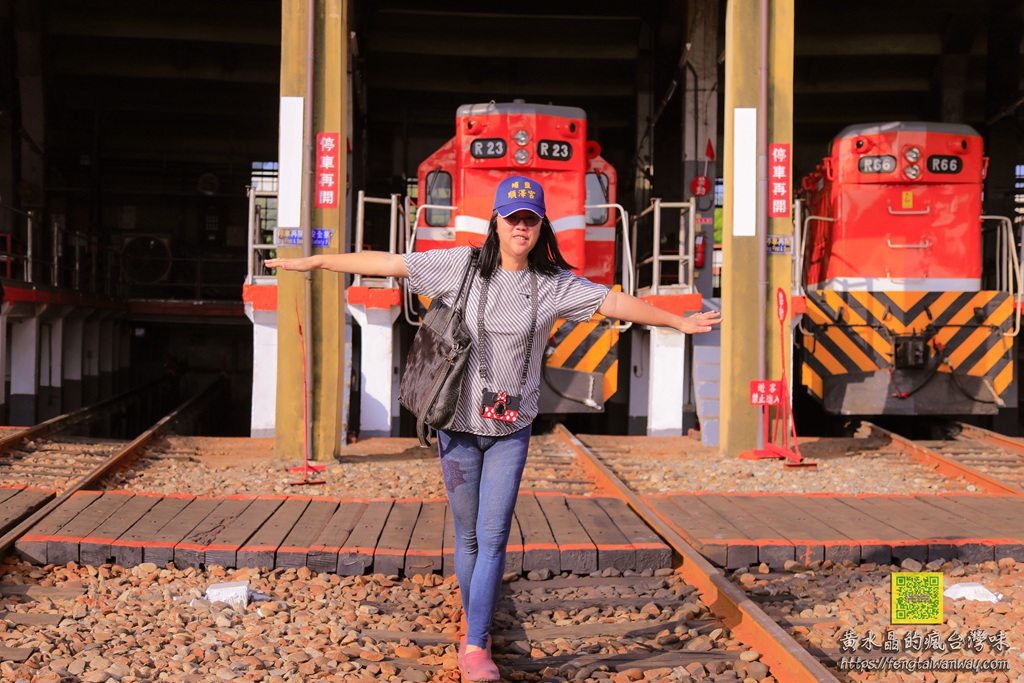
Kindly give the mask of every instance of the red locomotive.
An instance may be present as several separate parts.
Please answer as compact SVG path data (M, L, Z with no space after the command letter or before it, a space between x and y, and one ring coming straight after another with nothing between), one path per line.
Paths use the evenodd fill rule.
M800 282L807 296L807 311L801 322L801 382L829 413L848 415L954 415L995 413L999 407L1015 407L1017 399L1014 363L1015 339L1020 327L1021 277L1009 219L982 216L982 186L987 164L980 135L966 124L895 122L847 127L833 140L828 157L801 184L805 207ZM984 221L993 220L999 260L994 277L986 278L982 266Z
M518 102L463 105L456 112L456 135L418 166L418 209L415 227L415 250L483 244L491 215L495 188L504 177L523 174L541 181L545 191L547 214L564 256L578 272L593 281L612 286L616 284L616 211L608 206L616 202L616 172L601 156L598 144L587 140L586 113L576 108ZM617 390L617 353L618 331L606 320L596 319L586 323L556 322L547 350L540 405L542 413L597 412Z

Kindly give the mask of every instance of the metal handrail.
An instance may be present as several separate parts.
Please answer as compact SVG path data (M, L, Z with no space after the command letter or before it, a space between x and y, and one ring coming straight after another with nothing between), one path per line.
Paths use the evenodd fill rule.
M622 284L624 292L631 295L635 293L635 277L632 250L629 235L629 215L622 205L617 203L606 203L602 204L585 205L585 211L595 209L608 209L613 208L617 210L620 218L616 223L622 225L623 245L622 263L621 267L623 280ZM614 330L624 331L633 326L631 322L626 321L613 325Z
M652 256L636 263L638 281L640 268L647 265L652 265L651 294L657 295L660 289L661 267L663 262L678 264L678 284L691 290L693 287L695 266L693 257L695 245L696 217L696 198L692 197L687 202L664 202L659 198L653 198L650 205L633 219L634 227L645 215L653 214ZM674 256L663 256L660 251L661 229L661 209L679 209L687 215L686 227L680 226L678 242L680 252Z
M1022 296L1024 296L1024 278L1020 262L1015 247L1012 224L1009 218L1003 216L981 215L981 221L991 220L998 221L996 253L997 259L997 289L1008 292L1014 300L1014 329L1003 336L1016 337L1021 330L1021 318Z
M426 210L431 209L436 209L450 211L458 211L458 206L448 205L425 204L417 206L414 219L409 225L408 236L408 240L406 244L405 253L412 253L415 247L416 235L422 213ZM408 287L405 286L403 296L404 303L403 308L403 313L406 320L410 325L417 327L421 325L420 321L414 319L411 315L411 311L413 307L412 293Z
M801 247L798 258L794 259L798 262L797 271L800 278L798 281L801 293L806 294L806 285L804 281L805 264L806 250ZM834 218L812 214L803 219L803 227L801 230L801 237L807 234L807 227L812 220L818 220L828 222L835 222ZM802 325L804 317L802 314L797 323L797 328L803 335L811 335Z
M371 204L386 205L390 206L388 251L392 254L397 253L398 226L400 209L398 202L400 195L392 193L388 199L365 196L364 190L359 190L357 197L356 230L355 239L355 253L363 252L365 212L365 204ZM362 274L354 273L353 278L353 286L362 286ZM397 280L393 277L388 277L386 287L393 288L397 286Z
M278 192L271 190L260 190L247 185L248 202L247 259L247 275L246 282L252 284L256 275L256 253L262 251L271 251L277 249L277 244L266 244L259 241L259 233L262 228L262 215L261 208L257 203L258 197L274 198L278 197Z

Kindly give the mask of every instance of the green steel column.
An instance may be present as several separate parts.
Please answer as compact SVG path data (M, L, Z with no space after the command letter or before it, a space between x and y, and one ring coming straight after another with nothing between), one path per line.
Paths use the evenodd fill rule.
M759 100L760 0L729 0L726 12L726 38L724 116L724 156L723 261L721 283L723 315L720 409L721 413L721 450L724 455L732 457L758 446L757 408L749 405L749 381L757 379L759 351L764 339L764 330L758 328L759 302L758 273L757 202L762 200L757 194L757 109Z
M768 234L792 234L792 222L789 218L770 219L760 228L757 215L766 204L764 183L768 159L762 155L758 137L758 110L760 97L762 28L760 0L728 0L726 18L724 183L725 189L722 290L724 321L722 336L721 451L731 457L759 446L758 409L749 404L749 387L751 380L780 378L781 362L774 291L780 286L789 294L791 256L779 255L767 257L765 288L759 287L761 249ZM768 46L768 143L792 143L792 86L793 0L772 0L769 7ZM759 370L759 359L763 352L765 362L764 377Z
M770 5L769 78L769 143L788 143L792 152L793 124L794 0L772 0ZM792 354L792 340L790 322L792 318L792 299L789 295L789 315L783 327L784 338L780 349L779 326L775 303L775 293L780 287L788 295L792 294L793 253L768 255L769 292L768 321L768 374L771 379L781 378L782 347L786 353L785 368L791 389L794 372ZM768 218L769 235L793 236L793 223L791 215L785 218ZM788 164L790 171L790 200L800 179L793 177L794 170L791 158Z
M295 273L278 273L278 368L275 439L275 451L279 458L301 458L305 450L306 418L312 421L311 457L316 460L330 459L337 453L344 430L341 416L347 412L341 404L343 371L344 307L343 281L338 274L319 271L312 278L312 321L305 321L305 291L303 275ZM313 106L313 133L322 132L339 132L341 141L338 187L343 192L338 209L313 209L310 228L333 230L335 235L326 249L313 248L313 253L339 252L345 245L344 231L347 179L346 141L347 131L348 3L343 0L282 0L281 97L306 97L308 57L307 2L315 2L314 57L314 93L312 102L303 102L304 107ZM312 400L304 420L305 376L303 361L303 343L307 361L312 363ZM315 201L308 186L313 176L303 165L303 203ZM301 247L284 247L278 250L280 257L302 256Z

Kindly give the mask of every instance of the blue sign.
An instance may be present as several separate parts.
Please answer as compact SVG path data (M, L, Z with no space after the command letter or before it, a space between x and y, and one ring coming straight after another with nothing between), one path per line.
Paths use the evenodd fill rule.
M275 246L283 247L290 246L301 246L303 241L303 232L301 228L279 228L275 230L275 238L274 242ZM312 229L311 239L313 248L324 248L328 247L334 233L334 229Z
M793 250L793 237L790 235L784 235L771 234L767 235L766 248L768 254L792 254Z

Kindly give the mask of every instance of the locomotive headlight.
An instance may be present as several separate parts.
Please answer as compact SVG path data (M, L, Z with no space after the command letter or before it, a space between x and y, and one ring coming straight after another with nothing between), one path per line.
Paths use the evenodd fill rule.
M526 164L528 161L530 156L528 151L524 149L517 149L514 155L515 161L520 164Z
M514 141L520 146L524 146L530 141L530 137L527 131L520 129L515 133L514 137Z
M920 168L915 165L911 165L906 168L905 172L908 178L913 180L918 178L920 174Z
M906 160L912 163L916 163L920 159L921 153L919 149L915 147L909 147L905 152L905 156Z

